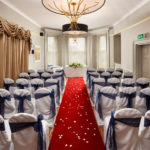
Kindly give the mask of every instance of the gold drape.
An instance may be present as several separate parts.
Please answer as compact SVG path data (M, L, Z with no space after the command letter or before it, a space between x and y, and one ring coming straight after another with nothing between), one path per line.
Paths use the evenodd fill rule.
M31 35L29 30L25 30L24 28L20 27L17 26L19 25L13 24L4 19L0 17L0 87L3 87L3 79L7 77L11 78L15 80L18 78L18 74L21 72L27 72L28 70L28 57L32 42L31 41Z

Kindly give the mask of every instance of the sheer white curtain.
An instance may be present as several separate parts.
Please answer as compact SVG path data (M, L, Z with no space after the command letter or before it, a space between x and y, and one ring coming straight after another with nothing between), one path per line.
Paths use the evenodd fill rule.
M107 61L108 63L107 58L107 39L106 35L101 35L99 36L98 45L98 53L97 58L98 56L98 66L97 64L98 68L107 68Z
M69 60L69 64L74 63L72 62L77 62L82 64L85 65L86 65L86 54L87 56L86 51L86 38L82 37L81 38L77 38L76 41L72 38L69 38L68 43L68 48Z
M49 65L58 65L58 48L57 41L57 37L48 37L48 48L47 57L47 61Z

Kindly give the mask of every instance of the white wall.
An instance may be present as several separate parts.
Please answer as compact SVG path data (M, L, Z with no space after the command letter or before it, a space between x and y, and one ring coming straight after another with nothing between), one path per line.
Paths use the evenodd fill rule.
M25 18L17 12L9 7L5 4L1 2L0 3L0 16L3 17L3 18L8 20L8 21L18 25L25 28L26 30L30 30L31 32L32 37L32 41L33 45L35 45L40 46L41 50L41 60L39 62L35 62L34 59L34 55L32 54L29 55L29 69L33 69L37 70L39 68L44 68L44 38L40 37L39 35L41 31L41 28Z
M128 17L124 20L118 24L114 26L113 30L111 30L111 33L116 34L119 32L121 33L121 67L125 69L126 70L133 71L133 42L137 40L137 35L143 33L148 33L148 36L150 32L150 18L146 18L150 16L150 9L149 10L149 11L145 11L147 10L146 8L150 8L150 2L145 5L141 8ZM111 57L113 57L113 52L114 48L113 42L113 38L114 37L110 36L110 37ZM114 66L113 58L112 58L111 58L111 62L112 66ZM149 36L147 37L150 38Z

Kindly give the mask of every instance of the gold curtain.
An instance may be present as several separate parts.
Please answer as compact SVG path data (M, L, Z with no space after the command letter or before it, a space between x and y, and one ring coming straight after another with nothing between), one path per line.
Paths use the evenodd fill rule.
M15 80L18 78L18 74L21 72L27 72L28 70L28 57L31 47L32 42L31 41L31 35L29 30L25 30L24 28L20 27L17 26L19 25L13 24L4 19L0 17L0 87L3 87L3 79L8 77L13 79Z

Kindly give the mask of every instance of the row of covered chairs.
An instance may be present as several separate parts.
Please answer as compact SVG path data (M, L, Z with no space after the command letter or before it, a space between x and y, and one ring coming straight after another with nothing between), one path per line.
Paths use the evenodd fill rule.
M136 109L130 108L124 108L126 109L121 109L111 113L111 115L106 118L105 117L104 126L104 133L105 149L108 150L149 150L150 136L150 110L146 112L144 116Z
M50 126L52 126L55 120L56 112L56 108L57 100L55 100L55 93L53 89L51 90L45 88L41 88L35 91L35 98L31 98L31 94L28 90L24 89L16 89L14 93L14 98L11 98L10 96L10 92L4 89L0 89L0 115L4 117L6 119L10 118L13 115L17 113L27 113L32 114L36 116L40 114L42 114L45 121L46 119Z
M122 89L119 93L119 97L117 94L117 90L115 88L111 87L104 87L100 89L99 88L96 95L96 99L94 100L95 114L99 124L103 124L103 120L106 119L104 118L110 115L111 111L113 111L125 108L134 108L140 111L142 115L144 115L146 111L150 110L150 101L149 103L150 95L150 88L146 88L140 91L140 92L139 96L136 96L136 92L135 88L131 87L127 87Z
M19 113L14 115L8 120L4 120L4 119L0 114L0 150L38 150L36 149L43 150L48 150L49 142L49 133L50 129L48 123L44 120L42 115L38 115L36 118L34 115L25 113Z

